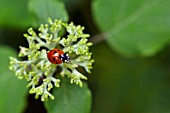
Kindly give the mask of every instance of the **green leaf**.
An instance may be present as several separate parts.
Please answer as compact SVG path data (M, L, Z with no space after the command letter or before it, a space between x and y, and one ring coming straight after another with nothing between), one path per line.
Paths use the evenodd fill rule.
M170 113L170 81L169 83L170 77L170 69L169 71L170 63L170 59L169 61L170 56L169 52L170 50L170 46L167 51L163 53L150 58L137 58L131 59L119 56L112 52L112 50L104 43L100 43L100 44L93 46L92 50L93 54L93 58L95 59L95 64L93 72L93 76L91 80L91 85L93 92L94 96L93 101L93 109L92 113Z
M1 45L0 48L0 53L1 53L0 57L1 61L0 70L0 96L0 113L21 113L23 110L25 106L26 102L25 97L27 92L26 83L22 81L17 79L17 76L16 78L13 72L12 72L8 69L9 63L9 56L15 56L16 58L16 53L11 48L4 46Z
M54 90L53 93L55 97L55 100L48 100L45 104L46 107L49 113L90 113L91 103L91 93L86 84L84 83L82 88L81 88L77 85L73 84L69 84L71 83L65 80L63 80L67 78L63 78L62 80L62 84L61 84L60 88Z
M163 47L169 43L170 43L170 34L169 30L170 26L170 20L169 22L170 14L169 12L170 8L170 1L168 0L143 0L139 1L133 0L99 0L94 0L92 7L93 9L93 15L97 24L99 28L103 33L106 37L106 40L110 46L112 48L118 52L126 56L151 56L155 54L160 51Z
M48 17L49 17L53 19L61 19L66 22L67 20L68 22L68 15L64 5L63 2L56 0L30 0L28 6L30 12L34 15L37 20L36 24L43 23L45 23L47 21Z
M32 22L32 19L27 10L27 0L0 0L0 27L5 26L13 27L24 28L28 27Z

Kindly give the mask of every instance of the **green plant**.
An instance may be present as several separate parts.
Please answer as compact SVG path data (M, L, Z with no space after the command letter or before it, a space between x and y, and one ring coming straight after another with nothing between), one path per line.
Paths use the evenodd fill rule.
M91 60L91 55L93 54L89 52L89 46L93 45L91 44L93 43L88 42L87 38L89 37L89 34L85 34L83 33L84 27L78 26L76 26L72 23L68 24L64 23L60 20L54 20L54 23L50 18L48 20L48 24L43 25L42 23L38 30L41 33L37 34L36 33L32 28L28 29L28 34L24 34L28 42L29 46L29 48L24 47L20 46L20 50L19 57L27 57L28 59L29 60L19 61L14 57L10 57L10 69L14 71L16 75L19 79L25 79L29 82L28 87L31 87L30 92L31 94L35 92L35 98L37 98L41 95L41 100L44 101L48 99L48 95L51 99L54 99L54 97L50 92L50 91L54 86L59 88L60 84L60 79L57 79L56 76L61 75L62 77L66 76L70 78L70 83L74 83L79 84L81 88L83 84L81 80L82 79L88 79L76 69L81 67L82 66L88 73L90 73L90 69L92 69L92 64L95 60ZM69 63L55 64L53 64L48 60L47 55L47 51L48 51L56 47L62 49L63 51L68 53L71 57L70 59L71 59ZM66 38L62 37L59 36L59 32L60 32L65 29L68 34ZM57 67L61 67L61 73L57 68ZM44 47L48 49L48 50L40 48ZM55 74L55 72L59 73L60 74ZM41 84L38 82L42 82Z

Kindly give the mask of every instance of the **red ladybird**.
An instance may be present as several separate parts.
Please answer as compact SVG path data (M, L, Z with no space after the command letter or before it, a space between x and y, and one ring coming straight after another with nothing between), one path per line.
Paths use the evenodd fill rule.
M53 64L61 64L63 62L64 63L68 63L70 59L67 53L64 53L62 50L55 48L51 50L47 53L47 57L49 61Z

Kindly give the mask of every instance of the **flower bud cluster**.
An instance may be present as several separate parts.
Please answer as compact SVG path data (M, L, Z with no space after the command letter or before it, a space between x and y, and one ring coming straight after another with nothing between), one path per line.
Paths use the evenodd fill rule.
M60 79L55 77L59 76L60 74L63 78L65 76L69 78L71 83L75 83L79 85L80 85L81 88L83 84L81 79L88 79L80 72L79 72L78 68L82 68L82 67L89 73L92 68L92 64L94 61L91 57L92 53L90 52L89 51L89 47L93 44L89 42L88 41L88 37L90 36L89 34L85 34L83 33L84 27L79 26L81 25L76 26L72 23L68 24L61 21L63 20L56 20L52 21L49 17L48 22L48 24L41 24L38 30L38 33L33 30L33 28L29 28L27 34L24 34L24 37L27 39L29 47L24 47L20 46L19 58L20 57L26 57L27 59L28 60L20 61L13 57L10 57L10 67L9 65L10 70L14 71L16 76L20 79L26 79L28 82L28 87L30 87L30 91L28 91L32 94L35 93L35 97L37 98L41 95L41 100L44 101L48 99L49 96L52 100L54 97L50 92L50 91L54 86L59 88L60 84ZM70 62L68 63L57 64L53 64L48 60L47 56L47 52L54 48L58 48L62 50L67 53L70 57ZM65 33L66 33L65 37L60 37ZM58 68L56 67L60 67L60 71Z

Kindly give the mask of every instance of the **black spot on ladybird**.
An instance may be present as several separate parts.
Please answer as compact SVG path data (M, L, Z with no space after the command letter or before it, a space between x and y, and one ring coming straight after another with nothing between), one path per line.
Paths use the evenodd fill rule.
M54 61L57 59L53 58L53 62Z

